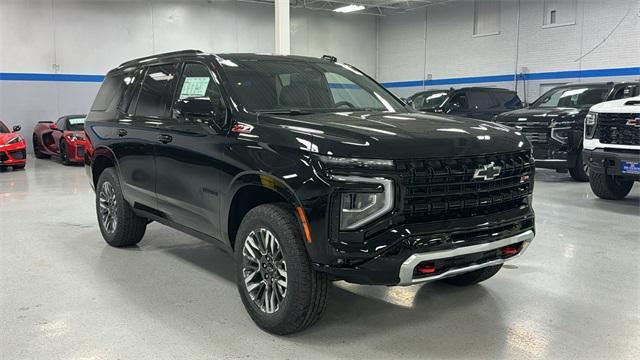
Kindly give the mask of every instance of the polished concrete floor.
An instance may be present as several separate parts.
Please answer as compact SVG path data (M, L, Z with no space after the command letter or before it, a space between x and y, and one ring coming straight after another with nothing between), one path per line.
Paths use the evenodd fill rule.
M406 287L366 287L337 282L332 289L324 318L313 329L290 337L274 337L256 328L245 312L234 286L231 257L212 246L157 224L150 225L143 241L135 249L114 249L105 245L97 228L92 193L81 167L66 167L53 160L31 160L26 171L0 172L0 359L236 359L386 358L640 359L640 186L636 186L626 201L614 202L596 199L587 184L572 182L567 175L541 170L536 178L535 201L538 234L527 254L504 268L497 276L478 286L461 289L440 284Z

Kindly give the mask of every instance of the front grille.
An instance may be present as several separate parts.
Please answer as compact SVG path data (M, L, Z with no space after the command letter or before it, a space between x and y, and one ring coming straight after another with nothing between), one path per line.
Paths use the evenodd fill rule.
M640 145L640 127L630 125L626 125L627 121L640 118L640 114L636 113L635 114L627 113L620 114L604 113L599 113L598 115L596 127L593 137L599 139L600 142L606 144L629 145Z
M14 158L16 160L21 160L26 158L26 151L24 150L14 150L16 151L11 151L9 152L10 156Z
M401 183L403 190L403 212L411 220L419 221L445 219L491 214L520 207L532 190L532 159L528 150L511 153L483 155L482 156L416 160L401 160L397 162L397 169L401 175ZM500 174L493 179L486 180L474 178L475 170L492 163L501 167Z
M526 138L532 143L548 143L548 128L528 127L524 127L520 130Z

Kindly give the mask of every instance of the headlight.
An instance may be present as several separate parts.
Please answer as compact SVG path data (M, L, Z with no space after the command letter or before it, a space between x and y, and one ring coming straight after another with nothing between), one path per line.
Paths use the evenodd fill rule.
M66 136L70 141L80 141L85 140L83 139L85 138L80 135L75 134L71 134Z
M320 161L327 165L336 167L355 168L391 169L395 168L393 160L372 159L352 158L347 158L328 156L319 156Z
M560 128L552 128L551 131L551 138L563 144L566 144L568 139L568 135L571 128L569 127L564 127Z
M19 136L16 136L7 142L3 145L0 145L0 147L8 146L14 144L18 143L22 141L23 141L22 137L18 135Z
M598 117L598 113L592 112L590 112L586 115L585 120L585 124L584 128L585 132L585 138L590 139L592 139L594 135L596 126L597 124Z
M354 230L382 216L392 210L394 202L394 189L392 180L381 178L369 178L354 176L344 176L334 175L330 177L337 181L357 183L374 184L380 185L380 189L376 189L376 191L367 191L347 192L340 194L340 230Z

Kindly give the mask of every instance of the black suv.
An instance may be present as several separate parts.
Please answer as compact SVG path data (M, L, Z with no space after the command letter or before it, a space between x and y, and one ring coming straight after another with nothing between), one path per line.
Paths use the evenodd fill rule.
M235 254L238 289L247 311L259 326L278 335L299 331L316 322L324 309L329 281L340 279L359 284L408 285L443 279L450 284L467 285L482 281L496 274L504 262L522 254L534 236L534 214L531 204L534 167L528 140L506 127L489 122L417 113L357 68L328 58L242 54L207 54L196 51L183 51L129 61L108 73L87 118L85 130L91 144L86 157L86 168L97 194L95 203L100 230L107 243L115 247L136 245L142 238L149 221L156 221L222 246Z
M406 99L406 102L418 111L444 113L452 115L460 116L484 120L490 120L495 116L504 112L522 108L523 105L516 92L507 89L497 88L469 87L467 88L444 90L430 90L417 93Z
M494 118L495 122L514 127L522 131L533 145L536 167L555 169L564 173L568 170L572 178L577 181L589 181L588 172L588 164L583 157L583 137L584 121L590 107L600 102L637 96L640 90L640 83L635 82L623 83L593 83L575 84L556 87L546 92L527 108L508 112L499 115Z

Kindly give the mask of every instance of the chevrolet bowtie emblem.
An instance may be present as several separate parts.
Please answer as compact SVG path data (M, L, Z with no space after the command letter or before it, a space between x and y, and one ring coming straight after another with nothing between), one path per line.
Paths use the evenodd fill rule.
M626 125L629 126L640 127L640 118L636 118L634 119L629 119L626 121Z
M501 171L501 167L495 165L492 161L490 164L484 165L480 168L476 169L474 173L474 179L490 180L494 179L499 175Z

